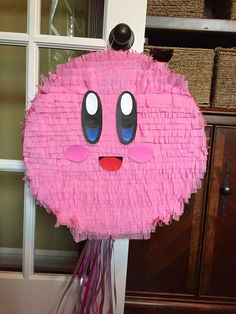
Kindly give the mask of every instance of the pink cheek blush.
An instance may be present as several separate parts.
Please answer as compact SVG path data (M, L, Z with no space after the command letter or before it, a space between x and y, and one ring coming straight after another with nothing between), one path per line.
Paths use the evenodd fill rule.
M145 146L140 145L132 147L128 151L128 157L132 160L136 162L141 163L149 161L153 156L153 153L151 149Z
M80 162L88 158L89 154L89 150L85 147L78 145L72 145L66 148L64 153L66 158L67 159L74 162Z

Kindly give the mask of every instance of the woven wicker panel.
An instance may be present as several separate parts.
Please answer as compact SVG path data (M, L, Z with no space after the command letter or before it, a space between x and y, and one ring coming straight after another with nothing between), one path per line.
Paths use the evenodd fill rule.
M232 0L231 5L231 12L230 17L232 20L236 20L236 0Z
M195 98L198 103L201 107L210 107L210 97L211 89L212 75L214 60L214 50L210 49L177 48L173 47L168 47L145 46L144 51L146 53L153 56L153 58L164 62L168 62L169 67L174 71L184 76L188 80L189 88L192 94Z
M162 16L183 17L203 17L204 9L204 0L148 0L147 11L147 15L154 16Z
M236 48L232 48L228 49L224 48L216 48L215 52L216 54L214 71L213 82L213 93L212 102L214 107L223 108L227 108L236 109Z

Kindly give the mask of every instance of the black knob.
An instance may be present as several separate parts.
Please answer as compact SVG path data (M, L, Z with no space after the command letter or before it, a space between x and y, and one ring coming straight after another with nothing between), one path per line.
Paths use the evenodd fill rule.
M231 193L231 188L229 186L225 186L220 189L220 193L225 196L232 194Z
M109 37L109 42L111 47L115 50L129 50L132 46L134 42L134 36L133 32L130 27L127 24L121 23L117 25L111 30Z

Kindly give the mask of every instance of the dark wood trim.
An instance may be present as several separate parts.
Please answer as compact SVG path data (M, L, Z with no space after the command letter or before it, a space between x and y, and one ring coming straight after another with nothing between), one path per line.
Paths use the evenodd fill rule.
M212 177L208 193L208 213L207 211L208 220L207 229L205 234L204 249L203 253L204 265L202 273L201 282L201 292L203 293L209 285L211 276L211 270L213 261L214 253L215 228L215 219L217 218L218 212L219 195L220 187L220 179L219 179L222 169L224 153L224 147L225 139L224 135L220 132L220 128L217 128L217 135L215 138L213 150L213 158L211 166L211 177Z
M178 297L177 295L170 295L166 297L161 296L148 296L140 294L135 296L134 297L134 292L132 296L130 295L126 296L125 304L130 304L151 305L158 305L160 304L165 305L163 304L172 305L181 304L196 305L200 304L201 306L205 304L209 306L209 304L214 306L219 305L225 306L229 305L236 309L236 299L231 297L232 298L227 298L216 296L218 297L207 296L197 297L185 296L183 295Z
M205 119L208 124L221 125L232 125L232 126L236 125L236 112L234 111L229 111L212 109L205 110L207 109L201 109L201 111L203 114Z
M137 313L146 313L150 314L159 313L193 313L191 312L198 313L236 313L236 306L232 304L217 303L199 302L194 302L183 300L185 301L179 301L149 300L150 301L144 300L126 300L125 304L126 312L130 312L129 309L133 309L131 313L136 313L136 309L140 311Z
M204 114L204 113L208 114L221 115L232 115L236 116L236 107L235 109L219 108L210 108L200 107L200 111Z
M200 296L183 294L171 293L173 294L163 293L147 293L138 291L136 292L132 291L132 292L127 291L126 298L126 303L130 303L134 304L138 303L143 304L141 303L147 304L151 303L156 304L162 303L165 304L165 303L169 304L182 303L205 304L214 304L233 305L236 310L236 298L232 297L213 296L205 295Z
M198 193L193 196L195 199L193 203L193 208L191 209L193 213L192 224L192 230L191 234L189 259L188 276L188 288L194 287L196 279L196 273L198 273L198 278L200 278L200 263L195 262L201 260L201 247L199 251L199 240L201 244L204 238L203 235L205 216L206 192L208 184L209 176L209 159L207 163L208 164L207 169L208 169L204 178L202 182L202 189L198 191ZM207 126L205 130L206 130L207 141L208 151L208 155L211 156L212 145L213 131L213 126ZM204 207L202 211L198 211L200 207ZM199 228L199 224L202 226Z

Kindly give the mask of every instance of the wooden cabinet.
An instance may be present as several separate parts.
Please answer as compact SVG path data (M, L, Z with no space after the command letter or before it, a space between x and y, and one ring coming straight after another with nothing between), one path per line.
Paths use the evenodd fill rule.
M179 222L173 222L170 226L158 227L150 240L130 241L126 294L126 301L125 314L159 314L236 313L236 111L222 110L207 108L203 112L208 124L206 129L209 149L207 172L201 188L191 199L185 207L185 211ZM236 21L207 19L198 19L159 17L147 17L146 26L146 35L150 45L184 47L214 48L219 46L228 47L235 46Z
M209 188L206 213L205 232L203 247L201 280L200 283L200 294L204 296L217 296L223 298L227 298L232 301L236 301L236 127L227 127L217 126L215 130L213 150L211 166L211 179L209 183Z
M130 241L127 283L126 314L182 313L236 313L236 184L236 115L231 115L230 119L225 119L218 115L218 119L214 119L214 114L209 120L217 123L222 120L222 125L215 124L209 125L206 129L209 147L208 169L201 189L197 194L193 195L189 204L185 206L185 212L179 222L173 222L170 226L159 227L150 240L144 241ZM232 122L232 126L224 125L225 120L227 125Z

